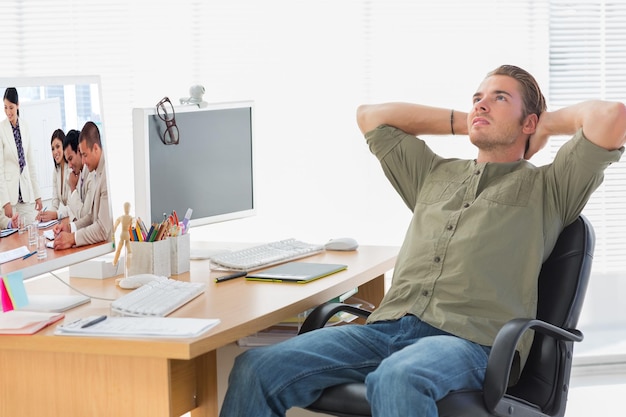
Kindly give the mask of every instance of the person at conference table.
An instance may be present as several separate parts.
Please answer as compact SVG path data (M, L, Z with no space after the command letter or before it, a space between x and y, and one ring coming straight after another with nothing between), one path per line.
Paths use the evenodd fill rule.
M54 250L65 249L75 246L81 246L110 240L112 236L112 222L108 194L104 153L99 130L95 123L88 121L81 130L79 138L79 151L82 161L92 176L89 191L84 197L83 208L87 213L81 216L77 216L77 220L72 222L63 222L55 226L53 230L55 235Z
M68 199L69 201L70 189L68 183L68 178L71 171L64 155L63 145L66 136L62 129L56 129L53 133L51 139L51 150L54 163L53 178L53 198L50 207L39 212L37 218L38 221L45 222L57 219L61 219L69 216Z
M37 212L42 209L41 195L35 167L34 151L27 123L19 117L19 99L17 89L13 87L5 89L4 100L4 110L7 118L0 123L0 203L6 217L12 218L14 211L24 217L27 223L32 223L35 219Z
M68 201L68 205L70 213L70 222L87 214L83 212L84 200L89 190L91 177L88 169L84 164L79 151L79 140L80 132L74 129L67 132L63 145L63 150L65 158L71 171L68 177L68 188L69 194Z
M16 213L18 212L14 213L12 218L10 218L4 215L4 213L0 213L0 229L4 229L17 228L18 226L18 216L20 216Z

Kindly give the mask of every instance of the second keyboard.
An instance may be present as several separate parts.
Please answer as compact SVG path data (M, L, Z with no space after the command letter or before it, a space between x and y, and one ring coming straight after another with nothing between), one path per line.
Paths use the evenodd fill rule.
M219 267L235 270L250 271L313 255L324 251L324 246L320 244L313 244L304 242L294 239L285 239L235 251L217 254L210 257L211 263Z
M145 284L112 302L111 307L112 312L125 316L153 316L162 317L167 315L184 305L204 292L207 284L196 282L190 282L164 278L152 281Z

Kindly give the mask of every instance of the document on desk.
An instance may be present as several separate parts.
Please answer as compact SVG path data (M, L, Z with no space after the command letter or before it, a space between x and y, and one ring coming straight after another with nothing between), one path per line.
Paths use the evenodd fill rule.
M0 253L0 264L8 262L17 259L22 258L30 253L30 252L26 246L22 246L17 248L5 251Z
M47 228L51 226L55 225L60 221L57 219L53 219L55 220L45 221L46 222L43 221L38 223L38 228L40 229Z
M180 337L185 338L198 337L217 325L221 321L217 319L186 318L170 317L107 317L103 320L98 317L88 317L58 326L55 330L55 335L78 336L101 336L134 337L160 337L165 338Z
M49 229L42 232L42 233L46 238L46 239L50 240L54 240L55 238L54 231L51 229Z

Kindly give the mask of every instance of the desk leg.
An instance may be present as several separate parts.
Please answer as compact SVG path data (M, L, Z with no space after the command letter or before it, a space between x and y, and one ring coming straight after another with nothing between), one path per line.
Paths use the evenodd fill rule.
M376 307L379 306L384 295L385 287L384 278L384 274L375 278L360 286L358 292L357 297L372 304Z
M217 368L216 351L212 351L196 358L192 361L196 374L196 401L197 407L191 410L191 417L217 417L218 413L217 384Z

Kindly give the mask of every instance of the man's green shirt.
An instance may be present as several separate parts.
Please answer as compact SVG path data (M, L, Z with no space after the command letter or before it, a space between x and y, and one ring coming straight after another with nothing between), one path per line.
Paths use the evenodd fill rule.
M380 306L369 317L368 322L397 319L407 314L413 314L429 324L455 335L486 346L491 346L498 330L510 319L518 317L535 317L537 300L537 278L542 264L550 254L562 229L577 218L592 193L602 182L604 169L621 157L623 150L608 151L589 142L580 130L559 150L552 164L536 167L525 160L508 163L477 163L473 160L445 159L435 154L422 140L390 126L381 126L365 135L371 151L379 160L387 177L414 214L397 259L391 286ZM529 333L518 346L523 364L529 351L532 337Z

